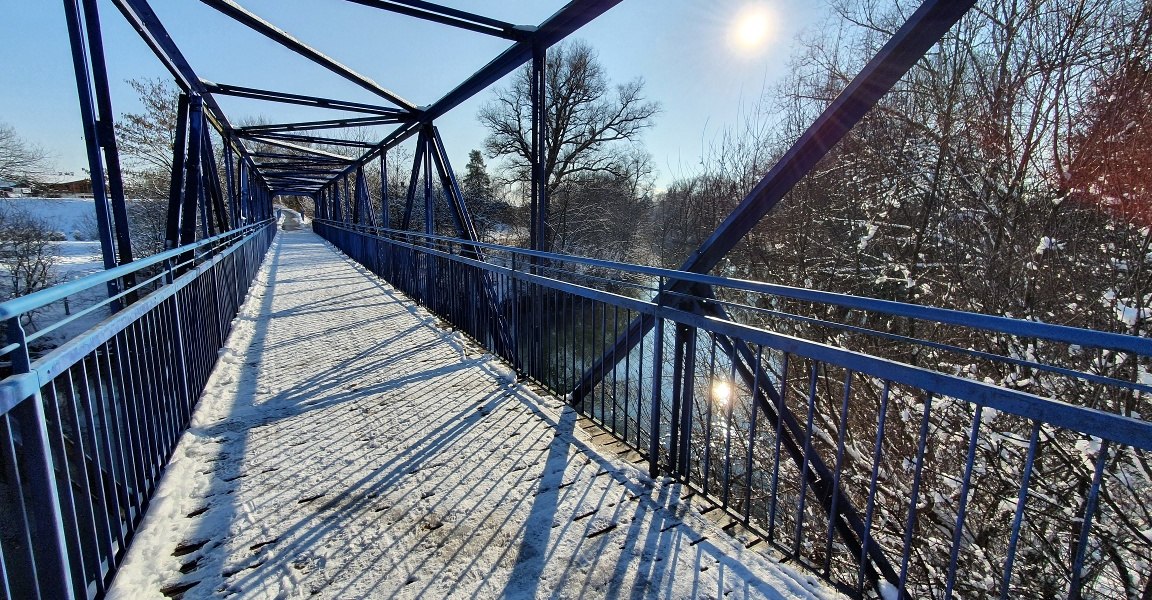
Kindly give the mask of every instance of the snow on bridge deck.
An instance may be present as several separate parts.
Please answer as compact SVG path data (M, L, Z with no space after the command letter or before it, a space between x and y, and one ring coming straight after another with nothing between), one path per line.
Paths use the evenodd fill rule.
M437 327L435 319L308 231L281 233L253 287L205 393L111 591L109 598L219 597L276 598L315 596L330 598L421 597L832 598L807 576L790 570L741 545L680 499L678 484L647 479L645 468L598 451L571 409L516 382L510 369L460 338Z

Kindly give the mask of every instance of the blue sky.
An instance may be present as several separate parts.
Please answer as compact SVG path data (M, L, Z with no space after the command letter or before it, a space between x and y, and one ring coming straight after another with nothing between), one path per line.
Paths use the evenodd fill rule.
M594 45L609 77L616 83L643 76L648 97L661 103L663 110L643 140L653 156L660 184L693 172L702 154L724 129L737 123L742 112L785 73L795 35L818 24L826 8L824 3L800 0L738 0L686 1L626 0L574 35ZM336 0L239 0L243 6L419 106L432 102L503 50L509 42ZM55 170L80 176L87 165L61 1L22 0L6 6L6 24L0 42L0 120L13 126L25 140L41 145L55 157ZM214 81L375 103L375 97L194 0L152 0L153 6L200 76ZM167 72L109 2L100 3L115 113L139 110L134 94L123 81L131 78L167 77ZM478 108L492 96L486 90L437 122L455 167L462 170L469 149L480 148L486 131L475 121ZM557 0L445 0L440 3L520 24L537 24L564 5ZM234 123L258 117L272 121L332 118L343 113L221 97L221 104ZM750 5L757 5L768 14L768 40L750 49L738 47L732 40L733 31Z

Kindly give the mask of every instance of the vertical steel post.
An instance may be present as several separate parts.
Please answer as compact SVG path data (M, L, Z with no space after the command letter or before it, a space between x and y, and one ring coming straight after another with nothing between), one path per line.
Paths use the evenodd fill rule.
M232 228L240 227L241 222L239 216L238 204L237 200L234 164L235 158L232 146L230 140L222 136L223 154L225 165L225 173L227 181L228 211L228 222Z
M426 124L424 128L424 134L421 138L423 143L419 151L424 154L424 169L423 178L424 176L425 233L431 235L436 234L435 221L435 214L434 199L432 181L432 157L431 152L432 148L431 135L431 124Z
M71 47L76 81L91 179L104 269L114 268L117 263L115 246L113 240L111 220L105 183L103 163L101 159L96 109L92 94L91 82L78 0L64 0L64 4ZM118 291L117 282L108 282L108 296L114 296Z
M239 169L239 214L238 225L247 225L251 220L250 192L249 181L249 168L245 158L241 158L238 165Z
M133 260L131 242L119 156L115 140L114 122L97 4L95 0L84 0L84 12L87 28L92 77L99 116L97 140L104 150L110 204L112 212L119 264L127 264ZM129 288L133 284L128 282Z
M38 389L33 396L23 399L8 414L19 423L24 460L36 528L36 542L33 551L36 584L41 598L75 598L69 557L63 529L63 516L58 494L54 463L49 442L42 397ZM20 346L11 355L11 367L13 374L25 374L31 371L25 333L18 316L7 321L7 343Z
M169 193L169 204L166 218L165 241L165 249L171 249L179 246L179 239L181 196L184 172L186 134L189 106L188 94L180 93L178 100L175 135L173 146L173 157Z
M188 147L186 155L185 180L183 202L181 210L181 224L179 246L195 242L196 214L201 185L200 164L203 121L203 100L201 96L192 93L189 97L188 130Z
M448 202L457 231L459 237L474 241L478 239L473 220L458 182L452 169L445 149L437 128L433 125L431 136L431 146L430 153L435 163L443 191ZM476 248L472 246L473 255L477 255Z
M649 476L655 478L659 472L660 420L662 400L663 364L663 319L656 315L652 360L652 401L650 419L649 461ZM663 279L661 279L660 287L663 287Z
M329 198L332 211L331 217L330 218L337 221L343 221L343 215L341 199L340 181L338 179L332 183L332 191Z
M416 193L416 186L418 182L423 156L421 150L425 132L421 129L417 137L416 148L413 159L413 164L411 172L407 194L405 210L402 222L401 228L406 230L410 228L415 201Z
M531 147L532 157L530 246L536 250L548 251L550 246L547 235L548 191L548 174L546 165L547 147L547 116L546 64L547 48L536 44L533 48L530 88L532 140Z
M381 187L381 211L380 226L384 228L391 228L389 197L389 186L387 168L387 150L381 152L380 159Z

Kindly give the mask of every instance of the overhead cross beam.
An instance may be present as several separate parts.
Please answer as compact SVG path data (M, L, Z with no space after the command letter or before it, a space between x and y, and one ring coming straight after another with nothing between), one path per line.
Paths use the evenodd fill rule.
M572 0L534 30L526 28L531 34L514 44L437 101L420 111L419 117L422 122L432 122L532 59L535 48L546 48L558 42L618 4L622 0ZM349 166L345 173L349 173L416 134L420 128L419 123L407 123L395 130Z
M334 157L324 156L310 156L306 157L298 154L291 154L262 151L256 151L251 153L252 158L257 158L275 160L283 159L294 160L306 160L310 163L346 164L354 159L338 156ZM259 163L262 164L276 164L274 163Z
M261 141L278 140L276 141L295 142L309 144L317 144L335 146L340 146L362 148L371 148L375 146L372 143L346 139L294 134L276 133L256 133L244 131L237 131L239 137Z
M221 134L229 145L233 142L233 128L221 108L204 82L197 75L169 34L160 20L146 0L111 0L128 22L137 32L161 62L167 68L183 91L187 94L194 94L202 97L211 119L220 129ZM251 161L247 148L237 143L237 149L246 160ZM262 182L262 175L255 168L252 174Z
M278 147L324 158L333 159L346 163L353 160L352 158L318 149L292 143L288 141L260 136L243 136L256 141Z
M250 133L267 133L305 131L340 128L373 126L395 124L403 120L389 115L370 117L350 118L288 123L255 125L237 128L237 132Z
M264 101L309 106L319 108L383 115L407 115L409 112L398 109L362 103L301 94L297 94L235 85L218 83L200 80L205 89L211 93Z
M343 78L396 105L413 112L418 111L416 106L393 92L384 88L369 78L349 68L299 40L231 0L200 0L205 4L317 64Z
M353 3L409 16L454 27L516 41L522 40L530 34L530 29L468 12L418 0L347 0Z

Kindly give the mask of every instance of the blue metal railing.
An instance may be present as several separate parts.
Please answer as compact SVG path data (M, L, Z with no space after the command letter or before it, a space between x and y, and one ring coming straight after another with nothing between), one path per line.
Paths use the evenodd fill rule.
M314 229L351 257L558 395L644 455L653 471L669 473L728 513L730 530L742 532L751 543L767 543L854 595L894 597L1112 597L1152 583L1152 523L1143 507L1152 504L1144 453L1152 448L1152 378L1152 341L1139 337L532 251L415 233L317 221Z
M170 455L207 380L245 294L275 234L275 225L267 220L1 304L0 318L7 326L8 343L0 352L10 373L0 384L0 598L90 598L102 595L121 561ZM70 298L78 312L61 315L59 307ZM124 290L111 298L104 297L108 289ZM39 324L34 333L24 333L29 324Z

